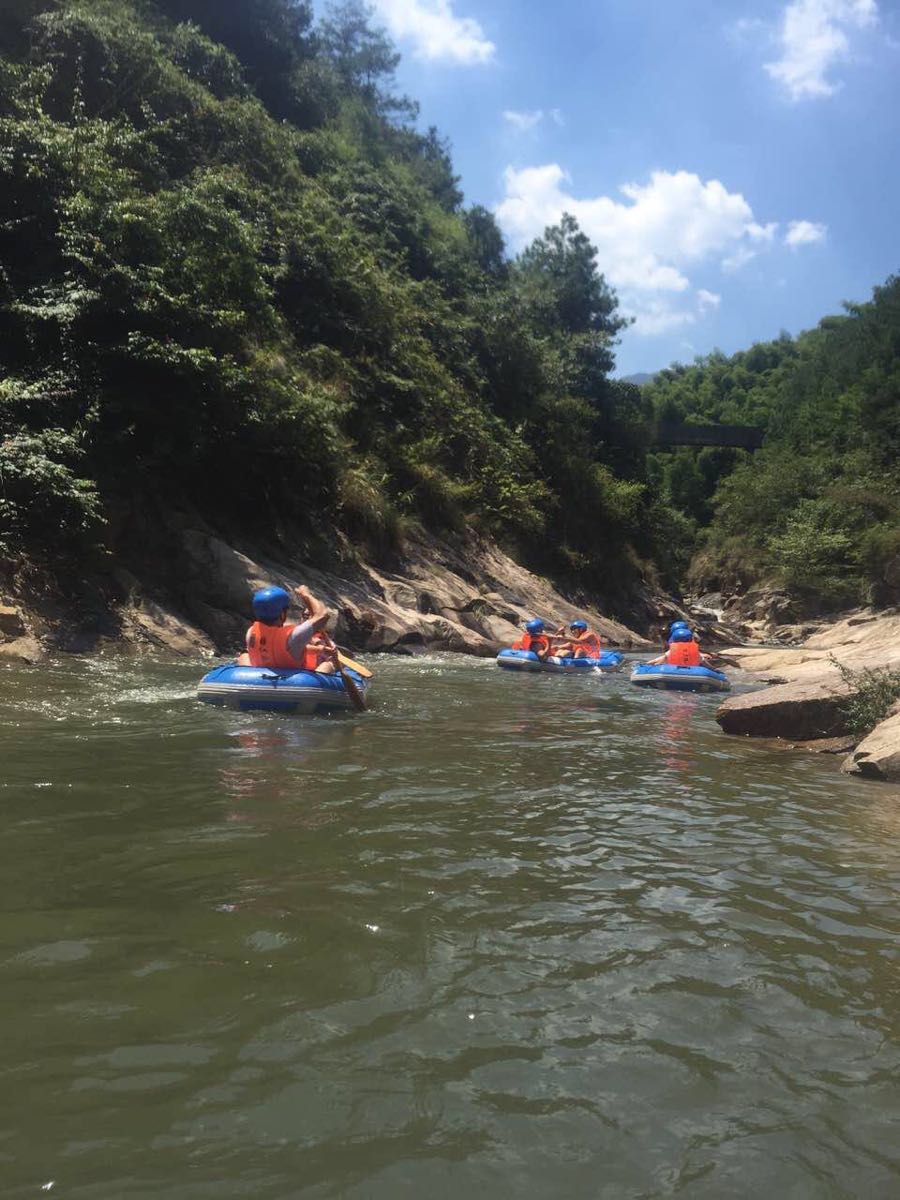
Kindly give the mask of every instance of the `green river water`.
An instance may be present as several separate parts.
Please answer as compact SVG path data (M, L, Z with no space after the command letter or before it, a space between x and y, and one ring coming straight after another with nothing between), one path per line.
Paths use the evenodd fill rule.
M479 1198L884 1198L900 1196L900 792L840 777L833 763L723 736L713 722L716 698L638 692L624 678L512 677L485 660L381 658L366 717L296 718L228 713L196 704L192 689L207 665L84 660L0 674L2 946L0 953L0 1197L216 1200Z

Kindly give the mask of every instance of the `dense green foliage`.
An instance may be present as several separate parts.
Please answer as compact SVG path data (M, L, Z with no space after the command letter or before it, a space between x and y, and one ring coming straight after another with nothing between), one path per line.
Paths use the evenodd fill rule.
M870 732L887 717L900 695L900 672L887 669L852 671L832 657L832 662L849 690L849 694L841 705L847 717L850 732L857 736L862 737Z
M465 210L447 147L435 131L418 132L415 104L393 92L394 49L359 5L344 4L316 27L304 0L17 0L0 25L0 537L8 551L53 552L109 542L125 511L144 505L189 504L212 520L312 549L338 528L373 553L390 554L411 521L450 531L477 527L509 542L550 570L589 582L626 576L666 520L649 520L642 433L648 410L638 388L608 380L620 318L591 246L569 217L511 262L492 215L480 207Z
M441 531L483 530L558 577L622 597L648 569L672 586L738 587L762 580L779 582L814 605L900 598L900 280L808 333L666 370L644 389L609 379L621 317L591 245L570 216L511 260L492 214L464 204L448 148L436 131L418 129L416 105L395 91L396 51L359 3L344 3L315 24L307 0L5 0L0 13L0 550L35 557L122 547L132 513L189 508L230 530L314 552L341 533L372 555L391 556L416 523ZM762 424L767 440L759 455L724 449L648 452L650 420Z
M719 354L662 372L646 391L659 418L709 423L755 424L765 428L765 445L759 453L712 449L654 456L651 469L667 501L682 513L689 545L696 551L688 580L699 588L740 587L763 580L782 584L813 608L900 598L900 279L893 276L864 305L847 305L845 315L826 318L817 328L793 339L786 335L728 358Z

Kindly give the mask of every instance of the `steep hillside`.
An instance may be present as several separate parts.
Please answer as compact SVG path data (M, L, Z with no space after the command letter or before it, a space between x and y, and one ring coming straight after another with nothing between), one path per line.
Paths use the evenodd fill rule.
M861 602L897 603L900 596L900 276L875 289L871 302L847 306L844 315L824 318L817 328L794 339L786 335L732 356L714 354L690 367L677 366L660 373L645 391L659 419L758 425L766 431L763 449L756 454L726 449L682 450L652 457L651 470L666 501L682 514L683 571L688 584L699 590L742 590L763 580L785 587L809 610L835 609Z
M394 93L395 50L357 4L344 5L316 27L307 3L265 0L235 7L208 0L17 0L0 23L0 531L8 586L26 570L54 577L64 590L121 565L140 576L165 554L174 514L188 510L230 538L278 559L395 561L415 531L491 540L568 587L590 588L623 611L666 535L666 516L647 484L643 431L648 410L637 388L609 380L621 317L588 241L569 217L510 261L491 213L464 205L447 147L435 130L418 130L415 103Z

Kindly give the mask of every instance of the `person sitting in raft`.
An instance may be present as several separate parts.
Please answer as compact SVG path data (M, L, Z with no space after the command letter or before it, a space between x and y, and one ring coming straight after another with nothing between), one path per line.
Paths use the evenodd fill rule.
M512 645L512 649L519 650L529 650L535 653L539 659L544 660L551 652L551 640L545 633L544 623L539 619L533 619L526 623L524 636Z
M586 658L600 659L602 644L600 636L589 629L587 622L582 619L576 619L569 624L569 638L556 645L554 654L559 657ZM565 627L561 626L559 632L561 636L564 632Z
M266 587L253 595L252 606L255 621L246 634L246 651L238 660L238 665L314 671L329 675L336 670L336 650L324 631L331 614L305 587L301 586L294 590L304 606L304 620L298 624L285 624L291 601L289 593L281 587Z
M685 625L673 627L671 632L667 652L663 655L649 661L647 665L658 665L663 664L681 667L691 667L702 666L711 667L712 663L709 657L701 653L699 646L692 631Z

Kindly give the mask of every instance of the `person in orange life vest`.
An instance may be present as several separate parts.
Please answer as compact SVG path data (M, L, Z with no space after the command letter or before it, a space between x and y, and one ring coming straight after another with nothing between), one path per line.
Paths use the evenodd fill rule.
M711 666L711 661L708 656L702 654L692 631L685 626L673 629L668 648L665 654L649 661L647 665L655 665L664 664L682 667Z
M285 619L292 599L282 587L266 587L254 594L252 604L255 621L246 634L246 652L238 659L239 665L262 666L274 668L316 671L327 675L335 671L336 650L323 631L330 617L328 610L303 586L294 589L304 606L304 621L294 624L287 624Z
M526 623L524 636L512 645L512 649L533 651L539 659L545 659L551 652L551 641L545 633L545 627L543 621L535 619Z
M602 645L600 636L589 629L587 623L582 619L577 619L569 624L570 639L555 646L554 654L560 657L589 658L599 659L601 652ZM564 627L560 627L560 634L564 633Z

